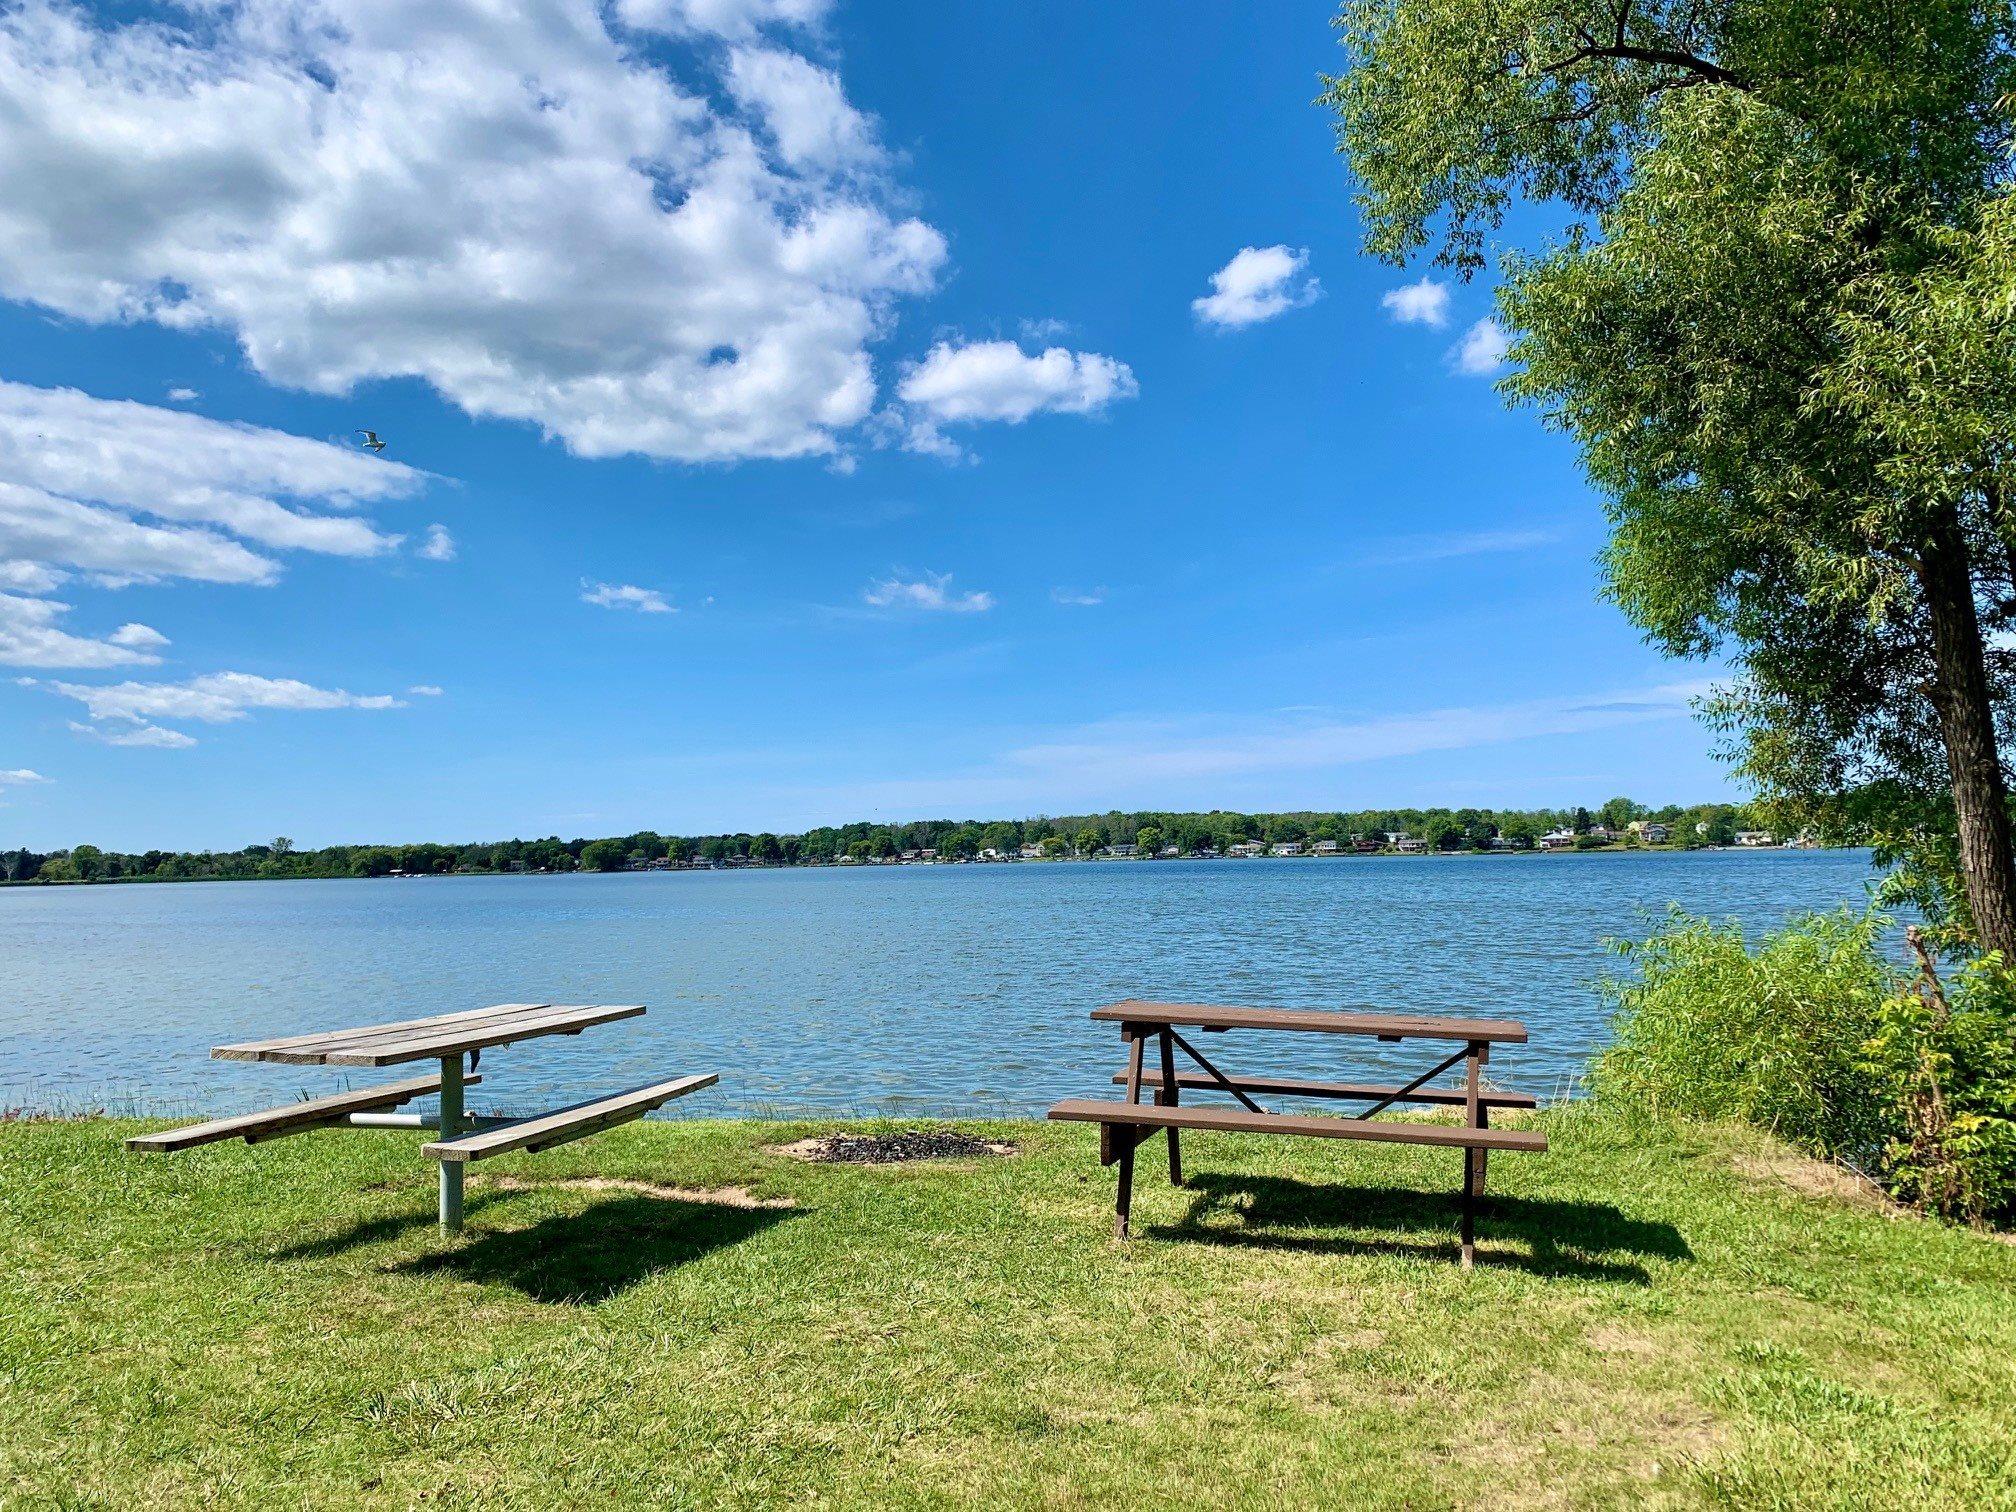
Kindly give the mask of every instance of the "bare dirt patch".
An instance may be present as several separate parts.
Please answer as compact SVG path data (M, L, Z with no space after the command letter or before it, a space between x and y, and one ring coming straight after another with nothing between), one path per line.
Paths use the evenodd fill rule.
M746 1188L737 1186L701 1189L662 1185L632 1179L595 1177L570 1178L545 1181L533 1181L512 1177L501 1177L483 1183L493 1190L518 1191L549 1189L628 1192L696 1204L751 1209L792 1209L799 1204L791 1197L758 1197Z
M988 1158L1017 1154L1018 1146L1010 1142L991 1141L949 1130L907 1130L887 1135L836 1134L805 1139L788 1145L771 1147L767 1152L812 1162L880 1165L930 1160Z
M1767 1154L1735 1154L1731 1159L1734 1170L1758 1182L1784 1186L1803 1195L1840 1199L1899 1213L1903 1211L1875 1183L1842 1166L1786 1151Z

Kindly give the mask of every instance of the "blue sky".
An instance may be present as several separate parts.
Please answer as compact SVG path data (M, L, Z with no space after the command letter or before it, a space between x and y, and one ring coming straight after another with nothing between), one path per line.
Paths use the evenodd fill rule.
M263 0L219 12L67 11L32 2L0 23L0 89L22 105L0 138L0 845L230 846L284 832L300 842L802 827L828 821L1134 808L1693 801L1730 791L1686 705L1705 669L1662 662L1595 593L1602 518L1566 444L1494 394L1489 291L1366 260L1316 79L1338 57L1324 3L1259 8L683 0L482 8Z

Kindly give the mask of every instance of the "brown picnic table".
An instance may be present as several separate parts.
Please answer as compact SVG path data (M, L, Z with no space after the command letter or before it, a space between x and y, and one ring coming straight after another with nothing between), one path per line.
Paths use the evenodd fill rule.
M463 1176L466 1163L520 1148L535 1153L642 1117L669 1101L718 1082L717 1074L686 1075L600 1096L534 1117L511 1119L470 1117L464 1109L464 1089L482 1080L476 1072L483 1051L546 1036L578 1035L594 1027L644 1015L644 1006L509 1003L422 1018L218 1046L210 1054L218 1059L306 1066L372 1068L422 1061L438 1061L438 1073L298 1102L252 1114L237 1115L126 1140L129 1151L167 1153L237 1137L251 1143L334 1127L436 1129L442 1136L421 1149L439 1163L439 1221L444 1232L460 1230L463 1219ZM439 1113L427 1115L392 1111L417 1098L438 1093Z
M1050 1119L1099 1124L1101 1163L1119 1165L1115 1236L1128 1238L1135 1148L1165 1129L1171 1182L1183 1185L1179 1130L1242 1132L1379 1141L1461 1149L1463 1157L1460 1247L1463 1267L1474 1264L1476 1204L1485 1183L1489 1150L1545 1151L1547 1138L1537 1131L1490 1127L1493 1109L1532 1109L1538 1100L1527 1094L1483 1087L1483 1072L1493 1045L1526 1043L1528 1030L1518 1021L1188 1004L1127 1000L1092 1011L1093 1020L1118 1023L1129 1060L1112 1080L1125 1088L1125 1099L1069 1099L1050 1108ZM1418 1040L1452 1050L1412 1080L1401 1085L1230 1075L1203 1054L1181 1030L1213 1034L1247 1031L1345 1035L1391 1042ZM1368 1106L1349 1117L1277 1113L1264 1109L1255 1096L1361 1102ZM1461 1125L1379 1120L1377 1115L1400 1104L1461 1109ZM1183 1092L1216 1092L1233 1098L1238 1108L1183 1106ZM1461 1064L1463 1080L1458 1086L1430 1085ZM1143 1066L1149 1041L1156 1042L1159 1066ZM1175 1056L1179 1049L1198 1070L1178 1072Z

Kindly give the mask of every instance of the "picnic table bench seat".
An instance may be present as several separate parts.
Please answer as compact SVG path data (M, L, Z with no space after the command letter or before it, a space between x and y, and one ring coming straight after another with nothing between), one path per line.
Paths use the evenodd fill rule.
M241 1137L249 1144L342 1124L351 1114L387 1110L441 1090L439 1073L390 1084L353 1090L247 1114L231 1116L176 1129L128 1138L124 1144L129 1151L165 1153ZM465 1076L465 1085L479 1082L480 1075Z
M499 1123L475 1133L430 1143L422 1147L422 1153L443 1162L464 1163L519 1149L534 1153L580 1139L641 1117L676 1098L718 1083L718 1074L707 1073L679 1077L588 1100L547 1114Z
M1179 1072L1174 1083L1183 1090L1224 1090L1227 1086L1246 1092L1290 1097L1414 1103L1429 1105L1465 1106L1465 1088L1425 1087L1410 1090L1403 1087L1358 1083L1336 1083L1284 1077L1232 1076L1222 1082L1203 1072ZM1530 1110L1538 1107L1536 1095L1507 1090L1481 1089L1478 1102L1485 1108ZM1159 1090L1164 1086L1159 1072L1143 1069L1140 1086L1145 1090ZM1124 1069L1113 1074L1112 1083L1125 1086L1130 1074Z

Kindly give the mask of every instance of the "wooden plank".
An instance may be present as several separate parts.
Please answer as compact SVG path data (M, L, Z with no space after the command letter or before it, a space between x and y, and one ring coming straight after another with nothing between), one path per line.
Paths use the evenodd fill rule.
M1363 1035L1389 1039L1417 1038L1523 1044L1528 1038L1526 1026L1519 1021L1347 1013L1334 1011L1185 1004L1127 1000L1091 1011L1092 1019L1155 1026L1171 1025L1194 1026L1213 1032L1246 1028Z
M343 1030L325 1031L214 1047L211 1052L213 1058L232 1060L262 1060L274 1051L301 1048L317 1042L346 1040L379 1030L397 1030L418 1031L508 1012L550 1006L543 1004L504 1004L385 1024L361 1026Z
M355 1049L328 1052L321 1057L323 1065L383 1066L416 1059L437 1058L552 1034L572 1034L597 1025L643 1014L647 1010L639 1005L555 1007L544 1013L520 1018L492 1027L481 1026L402 1041L384 1042Z
M245 1138L249 1144L262 1137L274 1137L338 1123L352 1113L384 1110L440 1090L439 1074L371 1088L357 1089L249 1114L237 1115L168 1131L128 1138L126 1149L141 1152L169 1152L233 1138ZM465 1082L479 1081L481 1077L468 1077Z
M1333 1098L1376 1101L1390 1096L1400 1089L1382 1084L1334 1083L1297 1078L1235 1076L1228 1079L1238 1090L1294 1097ZM1423 1087L1398 1100L1422 1104L1460 1106L1465 1103L1466 1089ZM1538 1107L1538 1099L1530 1093L1483 1090L1479 1096L1483 1106L1510 1109L1532 1109ZM1178 1072L1177 1085L1184 1089L1223 1090L1213 1078L1201 1072ZM1143 1088L1157 1089L1163 1085L1162 1077L1150 1071L1143 1076ZM1114 1084L1125 1084L1126 1071L1113 1073Z
M1127 1103L1100 1099L1072 1099L1055 1104L1048 1112L1049 1119L1126 1125L1380 1141L1472 1149L1487 1148L1540 1152L1548 1148L1545 1135L1537 1131L1496 1129L1279 1114L1256 1115L1240 1110Z
M330 1055L347 1054L381 1045L403 1042L434 1034L457 1034L494 1033L559 1012L571 1011L573 1005L529 1004L509 1005L479 1014L418 1028L391 1026L355 1030L323 1037L302 1046L277 1048L260 1055L260 1060L286 1064L328 1064Z
M702 1074L681 1077L594 1099L539 1116L509 1122L457 1139L423 1145L422 1153L447 1162L466 1162L521 1148L536 1152L635 1119L671 1100L717 1083L718 1074Z

